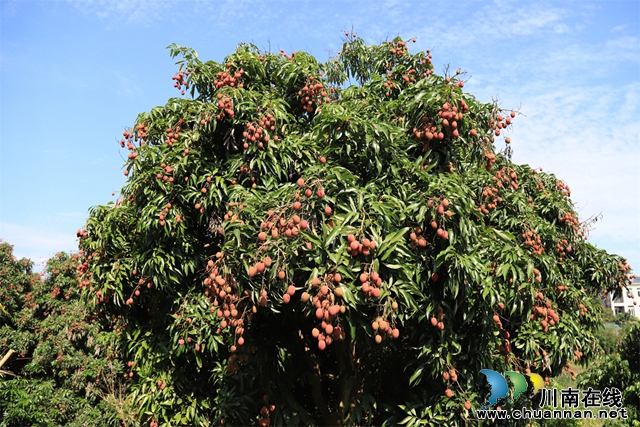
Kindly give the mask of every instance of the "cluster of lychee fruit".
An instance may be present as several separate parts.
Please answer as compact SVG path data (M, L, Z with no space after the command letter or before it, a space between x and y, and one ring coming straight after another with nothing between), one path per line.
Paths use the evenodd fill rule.
M320 185L315 185L316 191L315 193L318 198L324 198L326 194L324 188ZM307 187L304 192L304 193L307 198L311 198L314 193L311 187ZM300 178L297 180L297 184L302 190L306 185L304 179ZM297 192L295 196L297 202L299 202L300 198L299 194ZM296 206L294 206L294 209L298 210L300 209L296 209Z
M323 350L335 340L345 338L344 332L337 322L337 315L345 312L346 307L338 303L338 298L341 298L344 292L340 285L342 278L339 273L328 273L323 280L315 276L311 281L311 287L318 292L312 298L308 292L304 292L301 297L301 301L304 303L308 302L310 298L315 309L315 318L321 322L319 326L312 329L312 337L318 341L318 349Z
M435 139L443 140L445 135L442 132L438 133L437 126L427 117L422 117L420 127L414 127L412 130L413 135L416 142L424 142L423 148L423 152L425 152L429 149L428 142Z
M242 78L244 74L244 69L239 69L235 71L231 71L232 63L227 63L228 72L226 71L218 72L216 75L216 79L214 79L214 85L216 90L217 90L225 86L243 88Z
M124 138L120 140L120 144L123 149L126 145L128 150L132 151L136 148L133 142L138 142L139 140L141 145L144 145L144 140L148 135L146 132L148 131L148 127L144 124L140 124L135 127L136 131L137 132L133 133L126 129L123 133Z
M445 315L442 308L438 306L436 309L436 313L431 317L430 322L433 327L437 327L438 329L442 331L445 327L443 322Z
M463 117L463 113L468 112L469 108L465 101L461 99L460 104L460 111L458 111L458 107L448 102L444 103L440 111L438 111L438 116L441 120L441 124L446 134L456 138L459 136L458 123Z
M421 227L417 227L410 233L409 237L410 241L410 245L412 249L416 249L418 247L423 248L427 246L427 242L426 240L422 235L423 231Z
M391 61L395 60L394 56L402 56L408 54L407 44L403 41L394 42L389 40L389 52L392 56ZM387 75L387 79L384 83L384 87L388 90L385 93L386 97L390 95L390 90L398 88L392 77L391 67L391 63L387 62L385 65L388 70ZM416 83L415 75L418 71L413 68L405 71L401 76L402 80L407 83ZM422 58L421 63L423 65L431 64L431 56L429 53L428 57ZM423 78L433 73L433 69L429 69L420 76ZM409 42L415 42L416 38L409 40Z
M143 123L140 124L136 125L135 128L136 133L134 137L135 142L136 141L141 140L141 144L144 145L144 137L145 139L148 135L149 127Z
M126 146L129 151L128 158L129 160L134 159L138 157L138 155L135 151L136 147L133 143L139 141L140 145L144 145L145 142L143 138L147 136L146 132L148 129L145 125L141 124L136 126L137 132L132 134L129 130L125 130L123 133L124 138L120 140L120 144L123 149ZM124 174L126 177L129 173L128 170L124 170Z
M393 41L389 41L388 44L390 45L389 54L400 56L408 54L408 48L405 42L400 40L400 41L394 43Z
M211 117L206 113L203 113L200 121L200 125L204 126L205 125L211 121ZM189 154L189 150L185 148L185 153L184 151L183 156L185 156Z
M201 203L196 203L194 206L195 209L200 212L201 215L204 214L205 210ZM224 231L222 227L220 227L218 231L222 234Z
M533 253L536 255L540 255L544 252L544 248L540 237L535 230L529 230L525 232L520 236L524 239L524 244L533 248ZM540 274L536 274L536 280L540 283L539 275ZM535 268L534 271L538 271Z
M223 97L222 94L218 94L217 97L218 101L216 105L221 111L216 115L216 119L219 121L226 117L232 119L235 114L233 108L233 103L230 97Z
M563 262L563 257L572 252L572 248L569 244L567 239L562 239L557 242L556 242L555 246L556 254L559 255L559 262Z
M233 373L237 372L240 368L240 364L248 361L251 353L255 353L257 349L255 346L251 346L247 345L240 346L232 345L230 349L232 353L229 357L227 365L228 370Z
M294 284L290 284L287 289L282 298L284 304L288 304L293 296L295 295L296 289ZM283 279L285 278L286 274L285 270L280 270L278 273L278 278Z
M211 311L216 313L217 318L221 319L219 326L216 332L220 334L228 327L232 328L235 339L235 343L230 349L234 353L238 346L244 345L244 341L245 312L239 309L237 305L239 300L237 283L232 275L223 273L221 269L224 265L222 252L216 254L216 261L212 260L208 261L206 270L207 276L204 280L205 290L205 297L207 295L212 305Z
M443 373L443 378L446 382L447 381L457 382L457 373L454 367Z
M569 186L565 183L561 181L558 181L556 185L556 188L560 191L563 196L570 197L571 195L571 191Z
M299 236L300 231L308 229L309 225L308 220L301 218L297 213L293 213L288 219L285 215L277 215L274 211L270 210L268 213L268 218L260 224L261 231L259 232L257 237L259 242L265 242L267 238L267 233L269 233L273 239L278 238L282 233L286 238ZM294 202L294 211L296 204L301 202Z
M502 342L497 348L501 355L506 356L510 353L511 353L512 349L509 337L510 335L508 331L504 330L501 331L505 334L505 337Z
M384 87L388 89L385 93L386 96L390 96L390 94L389 90L396 89L397 87L396 83L392 80L392 75L391 71L388 71L387 75L387 79L384 83Z
M138 297L141 295L141 290L144 286L146 281L144 278L140 278L136 287L135 288L133 293L130 298L126 300L126 305L132 305L134 302L133 296ZM152 286L151 282L147 282L147 288L151 290ZM101 291L97 291L97 296L100 298L102 295ZM133 275L137 274L137 270L133 270Z
M482 193L482 204L478 208L479 211L487 215L491 210L496 208L498 203L502 202L502 197L498 196L499 192L499 188L491 186L484 189Z
M258 261L248 268L248 275L252 278L258 274L264 273L266 269L271 267L273 261L268 255L260 261Z
M559 315L552 309L552 305L551 301L545 298L543 293L537 290L535 298L535 305L532 313L530 317L532 321L539 317L540 321L544 333L548 332L548 326L554 326L559 320Z
M496 324L500 330L504 337L502 343L497 347L500 353L505 356L511 353L510 332L504 329L501 317L496 310L493 315L492 319ZM504 310L505 306L504 302L497 302L497 310L500 311Z
M182 128L181 128L184 122L184 120L179 118L178 122L175 127L171 127L167 129L167 137L165 141L166 142L168 146L172 146L173 144L178 142L181 134Z
M578 305L579 313L581 316L585 316L588 310L588 307L582 303L581 303Z
M355 257L361 254L365 256L370 255L371 251L375 250L377 244L375 241L365 238L361 242L357 240L354 234L349 234L347 237L348 246L348 250L352 257Z
M247 150L251 144L257 142L258 148L263 148L265 143L269 142L269 138L268 131L274 132L276 120L271 114L267 113L264 117L260 118L258 122L249 122L245 124L245 129L243 133L244 142L242 147ZM278 141L278 137L274 135L274 141Z
M447 209L450 205L448 198L443 198L439 201L435 212L442 217L450 218L453 214L451 210ZM436 233L438 237L444 240L448 240L448 231L440 227L435 219L433 219L430 224L431 228L436 230ZM431 199L427 202L428 208L433 209L437 200Z
M268 395L266 394L263 396L264 406L260 409L259 414L258 425L262 427L269 426L271 421L270 417L270 413L274 412L276 409L276 405L273 403L269 403L270 400ZM283 406L281 404L281 409Z
M173 173L174 169L173 167L162 162L161 167L161 168L164 173L160 172L156 173L156 178L165 182L168 182L173 183L174 181L174 177L170 175Z
M373 270L369 272L364 272L360 274L359 279L361 285L361 289L364 294L366 298L379 298L381 292L380 287L382 284L382 279L377 271Z
M577 361L585 354L581 351L582 350L576 349L574 353L574 360ZM574 380L576 379L575 375L575 371L573 375L572 374L572 379Z
M237 287L235 281L231 275L225 274L220 271L220 261L223 257L223 253L219 251L216 255L216 261L209 260L206 267L207 276L204 280L205 290L205 295L209 297L210 301L214 307L220 307L219 317L229 318L231 316L236 317L234 312L226 313L221 310L234 310L235 308L228 305L238 301L238 297L236 293Z
M500 316L496 313L495 312L492 318L492 319L500 329L504 328L503 327L503 326ZM498 308L501 309L505 306L504 305L501 301L498 305Z
M291 52L290 56L286 54L284 50L285 49L281 49L279 53L279 55L284 57L285 58L290 61L293 61L296 55L296 52ZM267 59L263 57L259 57L260 62L261 61L265 61Z
M316 80L315 76L309 76L307 83L298 93L303 110L309 113L312 113L316 107L331 101L328 91L333 92L334 88L327 89L320 80Z
M375 334L374 339L377 344L379 344L383 341L389 336L394 339L398 338L400 333L398 329L392 326L387 320L380 316L378 316L371 324L372 329Z
M559 220L561 223L568 224L574 231L578 231L580 227L580 224L577 218L573 213L569 212L563 215L559 214Z
M497 117L490 119L489 125L492 131L494 131L495 135L498 136L501 134L501 129L504 129L511 124L513 118L515 118L516 114L514 111L511 111L508 117L504 117L501 115L497 115ZM510 139L506 138L505 142L510 143Z
M168 214L170 210L172 207L171 203L167 203L165 207L160 211L158 217L160 226L164 226L165 224L165 214ZM181 214L176 214L175 217L176 222L178 223L182 222L182 218Z
M485 167L487 171L489 171L493 168L492 167L496 160L496 157L494 153L489 152L484 154L484 156L486 163Z
M385 96L389 97L391 93L390 91L397 88L400 83L396 84L396 83L393 79L391 70L387 74L387 79L383 84L384 88L386 89ZM401 77L403 81L410 84L416 82L415 77L416 69L410 69L404 73Z
M237 212L234 213L232 210L228 210L223 217L224 221L229 221L233 223L237 222L243 225L245 224L244 220L240 219L240 211L241 211L248 206L246 203L229 202L228 204L229 208L237 208Z
M428 116L422 117L420 127L414 127L412 131L415 140L419 142L424 142L423 151L429 150L428 141L444 140L446 134L455 137L459 136L458 123L463 117L463 113L467 112L469 108L465 101L461 99L460 107L453 105L448 101L443 104L437 114L440 119L441 131L438 131L438 127Z
M506 186L511 186L515 191L519 188L517 180L518 180L517 173L511 168L505 168L496 172L495 176L492 177L492 181L496 182L496 186L500 189ZM495 155L491 158L495 161Z
M239 169L240 174L244 174L249 175L249 179L252 188L257 188L256 177L252 172L252 171L248 166L242 165ZM231 182L234 185L239 184L238 180L233 179ZM240 178L239 177L240 181L244 182L244 178Z
M181 91L182 96L183 95L185 94L185 90L182 90L184 86L184 89L189 89L189 84L186 80L187 76L191 73L188 71L180 70L177 75L172 76L172 80L175 80L174 87Z

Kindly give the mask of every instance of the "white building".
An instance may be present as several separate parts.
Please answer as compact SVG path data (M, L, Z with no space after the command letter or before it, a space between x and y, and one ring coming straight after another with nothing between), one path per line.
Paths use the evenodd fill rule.
M613 294L609 293L605 304L613 310L613 314L616 316L625 312L629 312L636 317L640 319L640 278L636 278L631 285L628 286L628 290L623 288L621 296L615 299L611 299Z

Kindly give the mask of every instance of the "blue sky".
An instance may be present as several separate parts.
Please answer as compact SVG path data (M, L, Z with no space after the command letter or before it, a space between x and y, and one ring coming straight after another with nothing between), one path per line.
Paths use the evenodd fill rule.
M221 61L239 42L248 41L272 51L308 51L323 61L340 49L343 32L352 28L370 44L398 36L419 39L412 51L432 49L437 74L448 65L468 71L465 90L486 103L496 98L502 107L522 110L510 132L515 162L549 170L568 183L581 219L601 214L589 241L610 252L625 256L638 273L640 266L640 1L268 1L152 1L146 0L80 1L0 1L0 238L15 245L15 255L41 262L58 251L76 249L75 231L83 226L89 207L115 200L124 180L121 168L127 154L117 143L125 127L132 125L137 114L150 109L177 95L171 76L178 70L165 47L172 43L195 48L201 59Z

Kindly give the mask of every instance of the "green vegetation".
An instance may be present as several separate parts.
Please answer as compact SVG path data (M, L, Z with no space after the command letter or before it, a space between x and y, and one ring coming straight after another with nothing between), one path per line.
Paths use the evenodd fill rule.
M621 425L640 426L640 322L633 317L629 320L625 319L615 351L608 354L593 364L585 371L580 376L578 385L583 388L592 387L597 390L602 390L607 387L615 387L623 392L623 405L629 413L629 421L616 423L608 422L603 425Z
M0 370L0 426L25 425L50 426L101 426L120 425L117 415L105 399L121 363L105 360L103 347L97 342L98 326L87 303L82 298L76 277L77 255L58 254L48 261L43 276L32 273L32 262L26 259L16 260L12 253L12 248L7 242L0 242L0 302L3 308L0 315L0 358L10 350L16 352Z
M584 364L600 355L601 298L605 292L618 292L629 279L627 261L590 245L572 203L568 186L554 175L511 162L510 140L503 135L519 112L480 102L464 92L463 72L435 75L429 51L409 54L409 42L398 38L374 47L349 34L339 56L322 63L306 52L272 54L243 43L222 62L201 61L192 49L171 45L171 56L180 58L174 86L187 98L176 98L139 116L120 143L130 151L124 173L128 177L118 203L93 207L80 238L80 255L56 257L42 282L26 269L16 272L10 297L0 295L7 311L1 350L15 349L33 362L24 366L13 358L7 367L20 376L0 385L1 409L14 420L31 423L45 407L52 426L92 418L95 423L133 426L288 425L467 425L476 423L473 412L484 404L488 389L482 369L539 373L549 383L570 363ZM38 392L52 406L25 407L34 394L23 394L18 408L12 404L25 379L46 383L50 393ZM529 397L520 398L517 406L532 406Z

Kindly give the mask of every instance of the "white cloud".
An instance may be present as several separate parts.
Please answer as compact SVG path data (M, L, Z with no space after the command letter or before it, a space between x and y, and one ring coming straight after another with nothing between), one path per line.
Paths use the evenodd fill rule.
M628 27L627 23L613 27L610 31L612 32L616 32L621 31Z
M511 134L515 151L513 159L516 163L526 163L533 167L542 167L566 182L572 188L572 198L583 220L593 215L603 213L603 219L597 223L591 236L626 245L640 241L640 116L638 101L640 84L636 83L620 87L611 85L591 87L569 86L550 93L531 87L526 89L529 94L538 92L527 97L522 110L529 116L515 121Z
M570 32L570 28L568 25L564 24L558 24L554 26L554 31L559 34L562 34Z
M24 257L33 260L38 267L36 271L40 271L46 260L50 258L56 253L62 251L68 252L77 251L77 243L75 234L66 233L43 225L39 225L27 226L4 222L0 222L0 239L14 245L14 255L19 259Z
M330 40L328 46L337 51L340 44L338 30L351 30L352 23L357 33L369 43L378 43L399 33L404 37L418 36L418 43L411 51L433 49L438 73L442 72L442 63L457 62L452 68L467 68L473 77L466 88L479 100L486 103L498 95L501 106L516 108L520 104L526 117L518 117L508 134L513 138L514 161L551 171L571 185L573 198L582 220L601 212L604 218L595 224L592 240L611 246L604 249L637 260L633 266L640 270L639 251L630 250L640 242L640 85L637 74L640 61L640 37L629 33L629 23L611 27L609 38L596 43L586 43L581 33L593 28L594 17L601 13L602 5L593 3L517 2L502 0L491 2L462 2L453 6L451 2L433 1L413 11L402 0L389 0L385 3L359 1L353 7L358 14L337 12L334 3L297 3L295 8L283 3L225 1L197 1L178 4L165 1L123 0L73 3L81 10L117 22L149 24L153 20L174 19L198 13L213 22L218 36L238 29L230 27L241 20L250 24L258 45L264 44L269 35L284 34L278 40L287 51L305 49L301 40ZM323 52L315 52L321 61Z
M628 61L640 62L640 41L639 37L626 36L611 40L607 40L601 53L600 60L612 61L617 60L618 62L623 60Z

